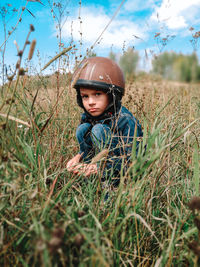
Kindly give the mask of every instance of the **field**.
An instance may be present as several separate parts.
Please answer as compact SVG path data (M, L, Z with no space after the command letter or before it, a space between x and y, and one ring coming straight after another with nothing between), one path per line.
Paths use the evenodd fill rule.
M65 75L35 78L24 75L19 77L19 80L8 85L0 103L1 108L0 127L1 142L0 153L1 161L0 170L1 184L0 203L0 248L0 266L7 266L197 266L200 253L200 242L199 238L200 222L198 215L200 207L199 191L200 175L199 169L200 119L200 85L175 83L164 81L158 78L145 75L138 76L134 81L127 82L124 103L140 121L143 127L144 135L142 146L146 145L145 155L140 151L137 159L133 156L133 163L126 175L121 177L120 185L117 189L102 188L97 176L87 178L74 176L66 171L66 163L78 150L75 134L81 111L76 104L75 92L70 86L69 78ZM109 190L109 198L105 202L105 195Z

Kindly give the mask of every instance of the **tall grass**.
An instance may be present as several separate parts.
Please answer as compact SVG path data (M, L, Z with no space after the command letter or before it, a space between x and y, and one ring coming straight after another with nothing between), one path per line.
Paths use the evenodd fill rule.
M200 144L200 86L168 82L148 76L138 76L135 81L127 80L126 93L122 103L140 120L143 127L144 135L136 158L133 148L132 160L127 172L121 174L119 188L112 188L102 185L98 176L87 178L74 176L66 170L66 163L78 150L75 132L80 119L80 110L76 103L75 91L70 87L70 75L58 73L50 76L28 76L25 69L21 67L23 53L28 43L28 37L35 28L30 28L24 48L18 52L19 59L14 74L8 78L9 82L4 85L0 100L0 245L0 266L148 266L199 266L200 246L199 242L200 224L198 213L200 209L199 187L200 181ZM59 53L44 68L72 47L68 47ZM29 55L31 60L36 43L33 39Z
M96 176L90 178L78 177L67 172L66 163L78 150L75 134L81 112L76 104L75 93L69 86L69 82L65 76L60 83L62 90L58 100L54 90L45 86L48 81L41 78L37 88L36 78L21 75L16 89L10 88L11 92L15 91L10 113L16 120L0 117L1 137L0 155L1 159L0 172L1 181L0 226L1 231L0 238L0 266L165 266L197 266L199 255L193 247L198 248L198 230L194 223L195 212L190 210L187 204L194 195L199 197L199 152L200 132L199 85L187 85L170 83L148 77L138 77L136 81L127 83L124 103L135 115L143 126L144 136L137 158L133 157L129 170L121 179L119 187L115 189L103 188ZM9 93L6 99L1 99L2 113L6 115L10 107ZM19 123L18 118L29 125ZM104 200L109 190L109 199ZM196 245L190 246L194 239Z

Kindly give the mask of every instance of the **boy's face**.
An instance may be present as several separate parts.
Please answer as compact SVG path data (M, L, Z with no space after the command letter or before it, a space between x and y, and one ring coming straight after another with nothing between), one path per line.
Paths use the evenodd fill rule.
M82 98L82 102L84 107L89 114L93 116L98 116L102 114L104 112L107 107L109 103L109 99L108 95L104 92L103 91L99 91L92 89L80 88L80 93Z

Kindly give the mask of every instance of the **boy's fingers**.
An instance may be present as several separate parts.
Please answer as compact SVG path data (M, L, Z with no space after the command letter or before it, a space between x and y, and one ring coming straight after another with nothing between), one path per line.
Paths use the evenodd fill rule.
M71 165L69 164L67 164L66 168L69 169L71 168Z
M72 165L68 165L67 168L68 171L70 171L74 169L74 166Z
M74 174L80 174L80 175L84 173L87 165L85 164L79 164L75 166L72 166L74 167L70 170L72 170Z
M85 176L91 176L89 175L96 174L97 173L97 169L96 165L90 165L85 173Z
M69 168L67 169L70 170L75 174L87 176L89 176L93 174L96 174L97 172L97 167L96 165L84 164L79 164L77 165L73 165Z
M72 166L74 165L73 162L69 161L66 166L68 168L74 167Z
M82 164L73 163L72 161L72 163L68 163L67 165L67 169L69 170L73 170L80 169L82 166Z

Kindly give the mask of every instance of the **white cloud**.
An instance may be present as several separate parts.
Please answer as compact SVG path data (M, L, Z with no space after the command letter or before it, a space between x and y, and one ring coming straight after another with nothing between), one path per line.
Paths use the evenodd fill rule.
M106 15L103 10L95 9L82 8L81 13L81 18L82 22L80 25L80 20L78 20L78 16L69 18L63 28L63 36L67 39L69 39L71 35L71 21L73 21L72 31L73 37L75 41L79 41L81 36L79 32L82 32L82 40L85 45L91 45L95 42L111 19L111 16ZM135 35L143 39L145 35L141 27L140 27L127 18L125 19L121 19L115 18L104 32L100 43L102 48L110 48L113 44L113 47L118 48L122 48L125 40L126 46L132 45L132 46L141 41L140 39L135 39L133 35Z
M127 11L133 12L138 11L140 11L146 9L151 9L155 6L154 2L156 1L152 0L148 0L142 1L142 5L141 2L141 0L127 0L124 5L124 9Z
M183 28L188 27L192 24L197 17L200 11L200 0L163 0L161 6L156 8L151 18L152 20L162 22L170 29L179 29Z

